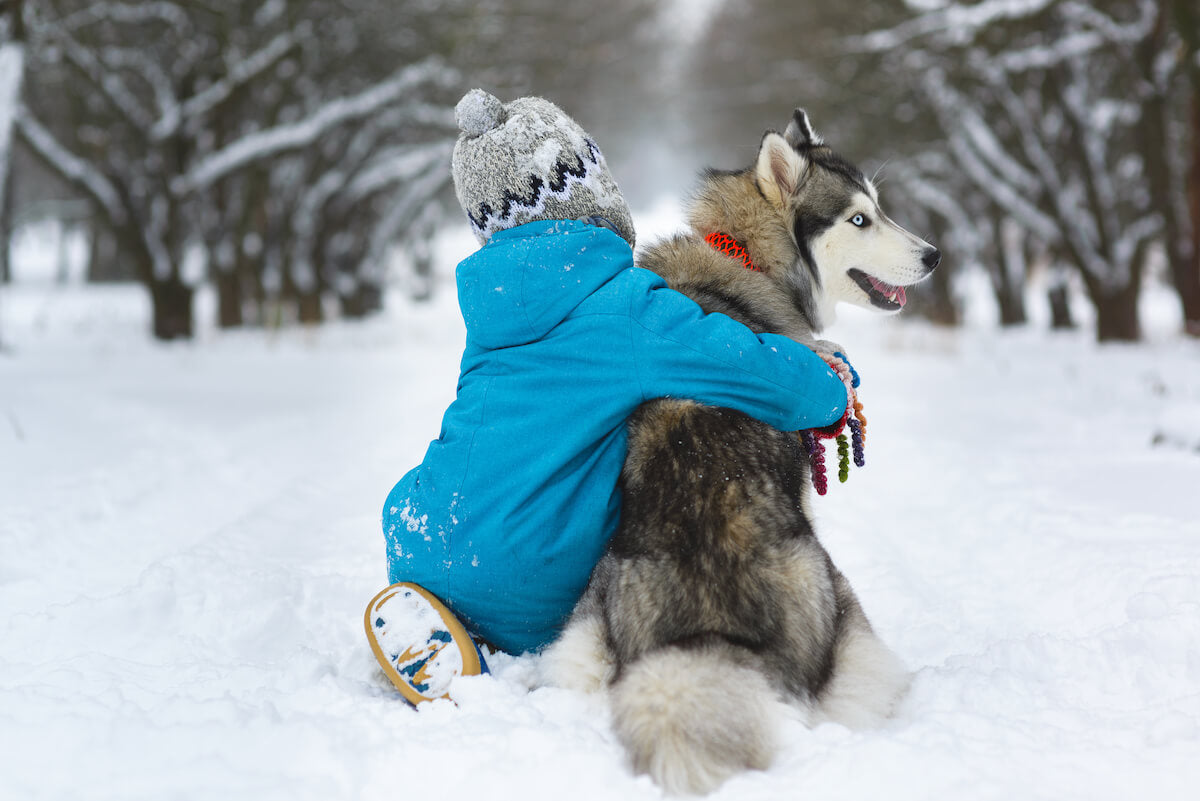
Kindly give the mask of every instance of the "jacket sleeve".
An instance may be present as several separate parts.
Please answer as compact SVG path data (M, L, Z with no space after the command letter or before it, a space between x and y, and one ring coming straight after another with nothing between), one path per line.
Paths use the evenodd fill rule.
M722 313L705 314L693 300L667 287L661 279L652 275L631 296L630 314L633 355L644 398L665 397L687 398L740 411L783 431L828 426L843 417L848 397L843 382L812 350L786 337L772 334L758 334Z

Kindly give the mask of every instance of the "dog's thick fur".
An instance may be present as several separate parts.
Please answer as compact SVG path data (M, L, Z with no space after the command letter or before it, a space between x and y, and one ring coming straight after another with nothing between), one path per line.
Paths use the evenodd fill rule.
M767 768L776 750L775 727L784 702L803 708L810 721L829 719L858 727L888 717L909 682L906 670L874 633L853 591L816 538L809 509L808 461L794 433L781 432L734 410L707 407L691 401L659 399L642 405L629 420L629 447L622 477L622 521L563 634L542 659L550 682L587 690L610 688L615 729L635 767L672 792L709 792L739 770ZM857 169L825 147L798 108L784 136L768 131L755 165L745 171L707 173L688 215L693 231L653 246L640 261L709 312L723 312L759 332L781 333L826 352L837 346L813 340L838 300L892 310L903 303L897 288L921 279L936 266L938 251L890 221L879 209L875 190ZM701 237L718 230L743 243L760 273L711 248Z

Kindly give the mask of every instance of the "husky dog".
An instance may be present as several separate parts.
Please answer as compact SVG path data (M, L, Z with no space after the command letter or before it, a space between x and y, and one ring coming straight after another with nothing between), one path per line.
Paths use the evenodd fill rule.
M547 650L541 665L549 683L586 690L609 689L616 733L631 755L633 766L671 792L707 793L739 770L767 768L776 750L775 727L785 703L800 707L810 721L832 720L856 727L886 719L909 684L908 671L874 633L847 579L837 570L815 535L808 498L809 464L795 434L782 432L738 412L682 400L660 399L645 403L630 417L628 449L621 479L623 507L619 526L560 639ZM723 312L759 332L782 333L827 354L838 346L814 340L839 300L890 312L905 305L905 287L926 277L940 261L939 251L893 222L881 211L876 190L857 168L830 150L814 132L804 111L797 108L784 134L766 132L754 166L738 172L707 171L688 214L692 231L652 246L640 262L710 312ZM734 258L704 241L712 233L739 244Z

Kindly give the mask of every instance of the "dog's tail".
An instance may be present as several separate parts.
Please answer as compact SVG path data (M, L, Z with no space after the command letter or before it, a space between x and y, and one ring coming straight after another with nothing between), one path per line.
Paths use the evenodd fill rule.
M758 659L747 650L720 640L693 647L670 646L648 653L625 667L611 689L616 733L631 756L635 773L648 773L666 792L704 794L715 789L731 776L748 769L767 769L777 749L777 728L780 716L778 696L762 673L752 667Z

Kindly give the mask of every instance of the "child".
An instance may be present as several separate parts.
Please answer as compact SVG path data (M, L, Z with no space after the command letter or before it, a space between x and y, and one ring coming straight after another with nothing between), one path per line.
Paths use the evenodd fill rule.
M840 420L848 402L845 385L815 353L785 337L756 334L722 314L708 315L652 272L633 267L634 233L631 216L597 146L578 125L549 101L528 96L505 105L482 90L472 90L455 108L461 132L451 165L457 196L482 247L457 267L458 297L468 332L456 397L422 463L394 485L382 512L391 585L367 607L366 628L373 650L390 679L412 703L442 696L451 678L486 671L472 636L513 654L540 649L558 634L618 523L620 496L617 484L625 453L627 416L644 400L669 395L740 410L784 431L820 427Z

